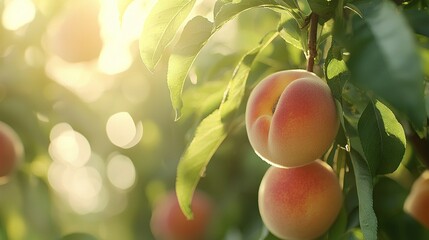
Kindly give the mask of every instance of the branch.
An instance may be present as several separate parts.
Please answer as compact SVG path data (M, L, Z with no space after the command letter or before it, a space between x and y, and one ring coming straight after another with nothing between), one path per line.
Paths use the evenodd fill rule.
M318 19L318 15L312 12L310 21L309 38L308 45L309 53L307 65L307 71L313 72L314 62L315 59L317 55L317 49L316 45L317 35Z

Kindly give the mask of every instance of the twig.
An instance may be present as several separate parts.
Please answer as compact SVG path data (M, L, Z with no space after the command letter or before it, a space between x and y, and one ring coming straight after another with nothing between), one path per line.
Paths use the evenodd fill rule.
M317 37L318 19L318 15L312 12L310 22L309 37L308 46L309 50L309 54L307 64L307 71L313 72L314 62L315 59L317 55L317 50L316 43Z

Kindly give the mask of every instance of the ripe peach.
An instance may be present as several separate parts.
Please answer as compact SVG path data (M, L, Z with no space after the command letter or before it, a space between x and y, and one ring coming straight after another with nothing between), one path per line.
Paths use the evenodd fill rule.
M259 190L258 204L261 217L267 228L275 235L280 238L289 240L296 239L313 239L319 237L328 230L335 220L342 206L342 192L341 187L335 174L331 167L326 163L318 159L309 164L301 167L291 168L280 168L272 166L268 169L262 180Z
M337 133L339 126L339 120L337 116L336 107L330 89L326 83L313 73L303 70L288 70L278 72L268 76L260 82L250 94L246 109L246 127L249 140L253 148L260 157L272 165L283 167L295 167L307 164L322 156L332 143Z
M48 46L52 52L64 60L73 63L78 62L89 61L97 58L101 52L102 44L102 40L100 34L100 26L98 18L99 10L100 6L98 0L93 0L89 1L85 0L74 0L70 2L56 20L54 18L48 37Z
M415 181L411 189L411 191L404 203L404 211L414 218L424 226L429 229L429 170L424 171L420 177Z
M0 122L0 177L4 177L10 175L14 169L19 159L20 155L21 147L21 143L17 135L13 129L9 126L2 122Z
M150 226L155 239L160 240L198 240L203 239L210 221L212 213L212 204L209 198L201 192L196 191L194 194L191 206L194 217L191 221L187 219L181 210L175 193L171 192L157 204L152 214Z

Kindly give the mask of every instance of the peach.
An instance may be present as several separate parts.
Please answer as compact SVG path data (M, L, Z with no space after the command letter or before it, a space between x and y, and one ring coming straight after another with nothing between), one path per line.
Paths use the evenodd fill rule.
M334 222L341 209L342 203L342 189L334 172L328 164L318 159L309 164L301 167L291 168L280 168L272 166L268 169L263 178L259 189L258 198L259 209L261 217L268 230L279 238L291 240L294 239L314 239L324 234Z
M429 229L429 170L424 171L420 177L414 182L410 192L404 203L404 211L414 218L424 226Z
M250 143L257 154L270 164L280 167L295 167L307 164L322 156L331 145L337 133L339 126L339 121L336 110L336 106L329 87L326 83L313 73L303 70L287 70L275 73L266 77L254 88L249 97L246 109L246 128Z
M100 26L98 18L99 10L100 8L98 0L73 0L67 5L62 13L57 18L53 20L48 36L48 47L52 52L64 60L72 63L88 61L95 59L99 56L102 46L102 41L100 33Z
M212 204L210 198L201 192L196 191L193 197L191 206L194 218L190 220L187 219L181 210L175 192L172 192L166 195L156 206L152 214L150 226L153 234L156 240L197 240L204 239L212 214Z
M10 175L13 171L20 157L20 152L22 147L21 142L15 132L11 127L4 123L0 121L0 177L4 177Z

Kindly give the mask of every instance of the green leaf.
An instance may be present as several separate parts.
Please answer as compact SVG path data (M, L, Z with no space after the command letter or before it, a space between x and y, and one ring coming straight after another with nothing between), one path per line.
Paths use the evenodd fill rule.
M275 9L280 9L287 10L285 6L289 3L293 3L296 1L286 1L281 4L273 0L248 0L250 1L231 2L229 1L216 3L215 21L214 25L206 19L200 16L196 17L187 24L177 45L169 61L167 80L170 91L170 95L173 107L176 112L176 120L180 119L182 104L182 95L184 83L191 67L201 49L212 35L218 30L227 22L235 17L240 13L249 9L259 7L263 7Z
M391 173L396 170L400 163L405 152L406 141L405 134L401 124L397 120L393 112L380 102L376 101L375 103L370 102L362 114L358 124L358 130L360 139L364 153L370 168L373 175Z
M275 32L267 35L257 47L245 55L238 64L230 81L229 86L224 95L225 97L219 108L204 119L197 128L195 135L193 139L180 160L177 171L176 188L179 203L183 212L188 218L192 218L192 212L190 208L193 193L211 158L226 137L229 130L230 118L240 106L244 95L247 77L253 63L257 56L279 33Z
M429 20L429 13L424 11L413 9L409 9L411 10L406 10L404 13L408 20L415 33L420 34L424 36L429 37L429 25L428 27Z
M354 13L360 17L363 18L363 14L362 13L358 7L351 3L346 3L344 7L344 9L347 9Z
M193 19L186 25L181 37L169 61L167 80L170 91L170 95L173 107L176 112L176 120L180 118L182 105L182 92L185 81L191 67L202 47L206 44L208 40L219 28L214 28L211 22L202 17L198 16ZM256 49L251 51L257 51Z
M221 114L223 120L231 117L240 106L246 89L246 85L247 79L253 63L260 52L278 36L278 32L271 32L266 35L257 47L248 52L240 61L235 70L232 78L230 82L223 102L220 107Z
M181 113L180 113L182 105L182 94L184 83L191 67L197 56L200 51L212 34L213 24L204 17L198 16L189 21L185 27L182 34L169 59L167 77L167 82L170 92L171 101L176 113L176 121L180 118Z
M338 0L312 0L307 2L309 4L312 11L313 12L319 15L320 19L324 21L324 22L330 19L333 15L335 11L336 7L338 3Z
M353 149L355 143L356 145L358 140L356 141L352 141L351 144L352 150L350 152L354 171L359 203L359 214L360 226L362 230L364 236L366 240L377 240L377 218L374 211L373 206L373 178L370 171L369 167L361 155L357 151Z
M153 71L163 55L164 51L173 39L177 31L192 9L195 3L195 0L159 0L153 8L146 20L140 38L139 44L141 57L143 62L149 70Z
M287 1L265 0L248 0L244 1L235 2L229 2L222 5L218 5L217 8L219 9L215 14L215 24L216 28L219 28L242 12L253 8L260 7L269 8L275 10L290 10L292 13L292 10L297 9L297 5L296 1Z
M275 0L275 2L276 2L282 6L283 6L289 9L299 9L299 0Z
M282 14L282 17L281 22L279 27L280 31L280 36L288 43L297 48L301 50L306 51L307 47L307 29L304 28L304 29L299 26L298 22L287 14Z
M183 100L184 104L182 110L182 121L187 118L194 117L198 120L200 120L208 115L218 108L224 96L224 93L226 86L228 83L225 81L216 80L218 81L209 81L197 86L188 89L183 95ZM205 101L201 101L202 98Z
M404 115L408 117L416 129L422 131L426 121L426 113L424 101L424 86L422 66L413 34L404 17L394 4L386 0L372 0L366 1L356 2L357 6L362 11L363 19L357 16L354 17L352 26L353 32L349 42L350 58L347 63L351 72L351 79L356 85L368 90L373 91L379 99L389 106L394 108Z
M324 67L325 74L327 82L331 90L334 97L341 102L343 97L342 95L345 84L350 78L350 72L349 72L345 62L343 59L337 59L335 55L342 55L337 53L338 49L334 43L328 52Z
M346 117L349 113L344 112L345 117L342 124L348 138L349 154L352 165L349 167L352 169L351 174L346 174L349 176L354 176L354 180L356 188L358 201L359 219L360 227L364 236L364 239L369 240L376 240L377 238L378 221L373 206L373 194L374 182L373 180L374 176L371 171L364 154L360 139L358 135L357 127L358 123L354 121L349 121L350 117Z
M217 149L226 137L227 136L227 132L221 120L221 115L219 110L216 110L203 120L198 127L193 139L180 160L177 170L176 187L176 191L181 209L187 218L191 219L193 216L192 211L190 207L193 194L199 180L205 173L206 166Z

